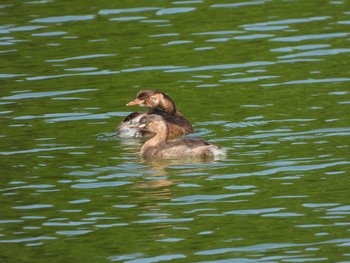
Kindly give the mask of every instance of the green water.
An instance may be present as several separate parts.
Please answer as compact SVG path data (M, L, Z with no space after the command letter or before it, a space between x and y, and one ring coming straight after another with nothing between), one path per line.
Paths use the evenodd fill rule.
M350 4L346 1L301 0L221 1L12 1L5 1L0 3L0 83L0 168L0 262L127 262L131 263L178 262L349 262L350 162L350 64ZM138 153L143 141L122 139L114 137L115 128L131 111L144 109L125 107L139 90L151 88L166 92L176 103L177 108L192 122L197 136L228 149L227 159L209 162L181 161L141 162Z

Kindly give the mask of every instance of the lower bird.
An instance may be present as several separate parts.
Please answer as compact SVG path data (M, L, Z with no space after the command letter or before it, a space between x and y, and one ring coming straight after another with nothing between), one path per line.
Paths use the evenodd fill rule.
M151 114L140 119L138 126L146 131L155 134L152 138L146 141L142 147L140 153L141 157L145 159L167 159L190 158L202 158L200 159L214 158L220 156L224 156L226 153L224 149L198 138L190 137L177 139L168 141L169 133L168 125L162 116Z

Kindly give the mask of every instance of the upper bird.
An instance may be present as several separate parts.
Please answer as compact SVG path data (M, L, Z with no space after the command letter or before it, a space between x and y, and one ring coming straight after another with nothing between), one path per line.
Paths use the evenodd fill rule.
M121 137L136 137L151 136L155 134L137 127L141 118L148 115L153 114L159 115L163 117L167 124L169 128L169 136L172 137L188 134L194 132L191 123L177 110L175 105L173 101L169 96L162 92L154 90L144 90L139 92L134 100L126 104L126 106L133 106L137 105L143 107L149 107L148 111L144 113L134 112L128 115L123 121L117 128L117 135Z
M152 114L141 118L139 126L145 130L155 134L152 138L145 142L141 149L140 154L142 158L149 159L172 159L185 158L187 157L204 159L217 157L226 154L225 150L201 139L192 137L182 138L168 141L169 133L169 127L163 117L159 115Z

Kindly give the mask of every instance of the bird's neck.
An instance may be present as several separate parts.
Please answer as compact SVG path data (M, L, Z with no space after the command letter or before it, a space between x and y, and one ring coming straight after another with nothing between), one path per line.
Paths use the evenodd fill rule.
M166 126L164 126L150 139L145 142L141 149L141 152L143 152L148 149L158 146L160 144L164 143L168 140L169 132L168 127Z
M177 111L175 106L173 102L172 101L167 99L164 99L160 101L158 108L162 109L164 112L170 115L175 115Z

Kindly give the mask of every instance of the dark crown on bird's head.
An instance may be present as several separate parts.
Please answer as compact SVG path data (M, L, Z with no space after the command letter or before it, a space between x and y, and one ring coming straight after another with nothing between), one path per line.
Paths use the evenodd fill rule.
M164 118L162 116L154 114L150 114L152 115L148 115L142 118L141 118L139 122L142 124L146 124L145 125L149 124L153 122L160 122L158 121L164 122Z
M164 99L171 101L173 104L173 100L166 94L160 91L156 90L142 90L144 91L140 91L137 95L137 99L142 100L146 100L150 97L156 95L162 95Z
M155 90L142 90L144 91L140 91L137 95L137 98L141 100L146 100L147 98L156 94L158 94L162 93L162 92Z

